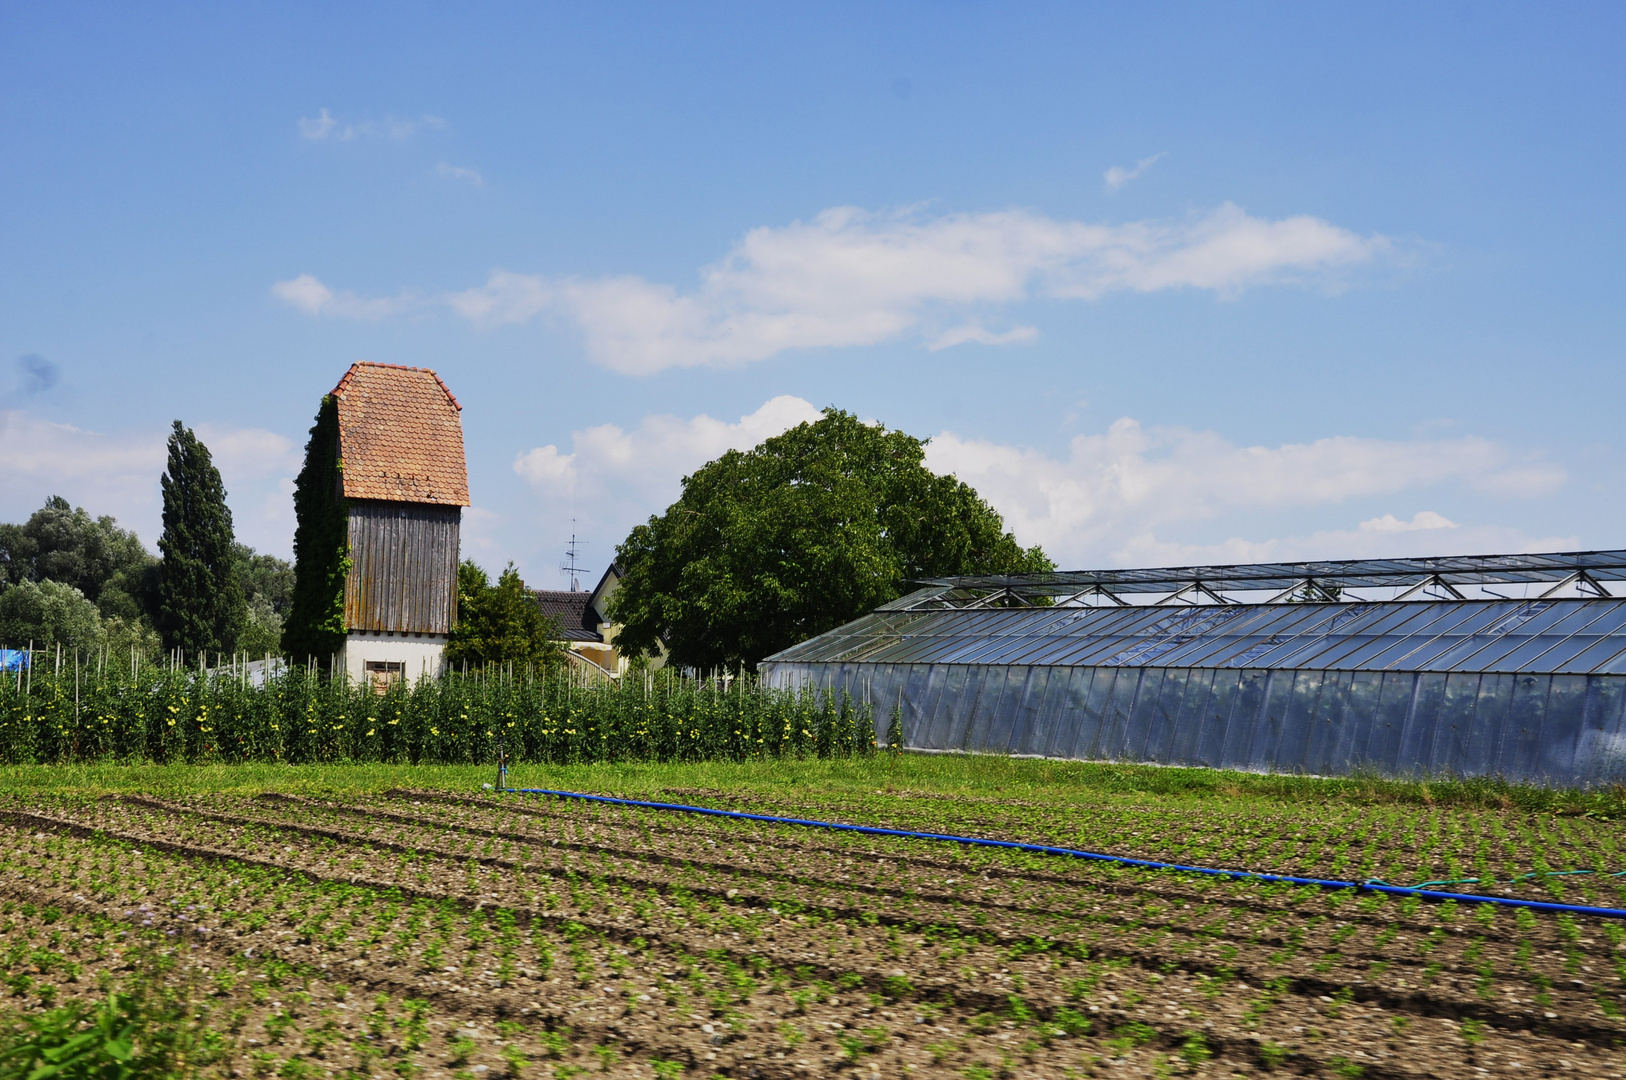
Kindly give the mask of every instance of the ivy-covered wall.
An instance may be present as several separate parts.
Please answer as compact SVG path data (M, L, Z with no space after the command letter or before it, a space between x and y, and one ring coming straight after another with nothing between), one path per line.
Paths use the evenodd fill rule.
M295 494L296 527L294 540L295 578L293 597L283 631L282 652L300 661L311 656L326 666L328 659L342 648L345 640L344 590L351 563L348 541L348 506L342 492L342 463L337 404L332 394L324 397L308 440L303 467L297 479Z

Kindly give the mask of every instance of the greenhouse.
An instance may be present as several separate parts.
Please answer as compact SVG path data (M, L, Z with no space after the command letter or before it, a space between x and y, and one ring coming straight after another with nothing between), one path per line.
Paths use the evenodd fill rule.
M765 659L760 670L768 685L842 690L872 706L879 739L900 724L903 746L924 751L964 751L1326 775L1489 776L1562 786L1626 782L1626 584L1626 550L1542 555L1477 556L1094 571L937 579L855 621Z

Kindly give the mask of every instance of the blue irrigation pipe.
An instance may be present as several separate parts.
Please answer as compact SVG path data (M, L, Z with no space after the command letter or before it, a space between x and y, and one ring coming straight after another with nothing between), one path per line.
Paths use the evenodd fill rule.
M1349 889L1403 896L1416 896L1433 901L1455 900L1460 902L1579 914L1605 918L1626 919L1626 909L1567 904L1471 894L1452 893L1372 882L1357 882L1217 869L1138 859L1062 847L894 829L730 811L704 807L611 797L547 789L512 788L504 785L495 789L500 793L548 795L559 798L741 820L835 830L870 835L936 841L1068 857L1147 869L1166 870L1237 880L1314 886L1331 890ZM505 764L500 779L507 778Z

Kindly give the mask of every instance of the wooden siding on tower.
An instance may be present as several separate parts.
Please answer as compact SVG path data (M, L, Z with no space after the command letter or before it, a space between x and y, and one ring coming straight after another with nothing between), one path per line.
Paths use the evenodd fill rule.
M349 509L349 538L352 566L345 588L345 622L348 630L449 634L455 614L460 515L460 507L351 499Z

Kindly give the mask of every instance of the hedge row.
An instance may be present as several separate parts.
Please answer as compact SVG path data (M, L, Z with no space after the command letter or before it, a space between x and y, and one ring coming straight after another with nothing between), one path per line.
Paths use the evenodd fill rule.
M771 690L746 679L694 679L663 672L606 685L579 686L565 669L539 675L492 670L397 684L386 693L307 670L286 670L258 686L239 676L142 668L137 673L49 671L42 662L36 672L0 672L0 762L59 763L90 761L332 763L336 762L491 763L501 748L515 762L669 761L794 756L848 756L869 753L876 747L870 710L841 693Z

